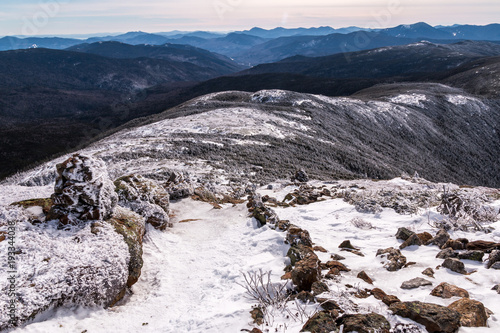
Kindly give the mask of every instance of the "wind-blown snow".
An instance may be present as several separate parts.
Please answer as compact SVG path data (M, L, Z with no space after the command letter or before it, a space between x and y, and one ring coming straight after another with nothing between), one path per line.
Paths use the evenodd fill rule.
M416 106L422 108L423 106L422 102L428 101L426 95L414 93L410 94L403 94L390 98L391 103L403 104L412 106Z

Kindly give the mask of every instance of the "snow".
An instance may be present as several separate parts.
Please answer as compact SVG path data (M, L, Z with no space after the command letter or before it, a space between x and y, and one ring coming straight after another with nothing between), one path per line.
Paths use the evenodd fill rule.
M421 103L427 101L427 99L426 95L414 93L410 94L403 94L390 98L391 103L403 104L412 106L416 106L421 108L425 106Z
M12 203L30 199L39 198L48 198L54 191L54 185L52 184L50 185L33 187L31 186L7 185L0 185L1 192L0 201L0 206L8 205Z
M446 98L448 102L453 104L456 105L465 105L472 102L478 102L480 101L476 98L460 95L446 95Z

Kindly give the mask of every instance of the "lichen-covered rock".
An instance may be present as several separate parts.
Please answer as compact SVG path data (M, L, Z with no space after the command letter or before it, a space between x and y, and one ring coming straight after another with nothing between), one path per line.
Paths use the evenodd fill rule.
M169 226L169 195L163 187L153 180L147 179L139 175L130 175L117 179L114 183L119 199L120 205L128 208L145 218L146 222L151 224L155 228L162 230Z
M414 233L405 241L401 244L399 248L402 249L406 248L406 247L415 245L420 246L423 244L421 240L418 236L418 235Z
M143 252L142 245L145 232L145 223L144 218L124 208L118 207L116 208L114 216L105 222L113 226L117 233L123 236L123 239L127 245L130 258L128 265L128 271L127 286L130 287L137 282L141 274L141 270L143 265L143 261L142 256Z
M417 235L423 244L427 244L433 237L430 233L426 232L422 232L424 233L418 233Z
M392 248L383 249L379 249L377 252L376 256L386 257L388 262L384 263L384 267L389 271L396 271L402 268L406 265L407 261L406 257L402 255L399 249L397 249L390 247Z
M443 262L442 266L451 270L458 273L462 274L466 274L468 272L465 270L465 266L464 263L457 259L453 258L448 258Z
M286 241L290 244L301 244L310 247L312 247L312 241L311 239L308 231L293 225L291 225L288 229L288 231L286 237Z
M436 255L436 258L441 259L453 258L457 258L458 257L458 253L451 248L446 248L442 250Z
M424 286L432 285L432 282L429 281L425 279L418 277L404 282L403 282L401 286L399 287L402 289L415 289Z
M0 225L9 221L16 221L17 275L16 282L17 296L16 312L19 324L23 323L46 310L53 307L78 305L85 306L111 306L118 300L127 286L129 254L127 246L120 235L108 224L104 223L97 235L92 232L90 222L75 230L58 230L56 223L31 224L23 210L18 207L0 207ZM8 261L0 261L0 292L4 295L8 295ZM0 297L0 331L9 326L9 318L6 309L8 305L9 297ZM7 253L8 242L0 242L0 253Z
M495 250L491 252L488 258L487 267L488 268L493 268L494 265L498 262L500 262L500 250ZM496 268L494 269L499 269L497 268Z
M411 236L416 233L404 227L399 227L396 234L396 238L401 240L406 241Z
M476 261L482 262L482 260L484 256L484 252L480 251L473 251L469 250L458 254L458 259L462 259Z
M348 333L348 332L367 333L389 333L391 328L390 324L384 316L377 314L372 312L368 314L346 314L336 320L337 325L339 326L343 325L343 332Z
M441 283L431 291L430 295L443 298L460 297L462 297L469 298L469 294L465 289L457 287L457 286L449 284L449 283L445 282Z
M311 290L314 295L319 295L325 292L329 292L329 288L327 284L323 282L319 281L317 281L313 283L311 287Z
M450 236L446 230L442 229L440 229L434 238L430 240L428 244L431 245L437 245L440 249L450 238Z
M114 190L114 186L110 179L104 162L91 157L75 154L64 162L57 165L57 177L54 192L51 198L53 202L52 206L47 217L47 220L58 219L62 225L77 225L82 221L107 219L113 214L113 210L117 203L118 198Z
M481 302L469 299L470 298L463 298L449 305L448 308L457 311L461 315L460 320L460 325L466 327L487 327L487 322L488 316L486 310L484 306Z
M434 270L431 268L426 268L423 272L422 270L422 274L434 278Z
M452 333L458 331L460 324L460 315L457 311L435 304L415 301L413 302L398 302L390 305L389 309L396 315L413 320L418 323L424 325L429 333L436 333L440 332L447 333Z
M447 248L451 248L454 250L461 250L465 249L466 244L465 244L459 240L457 240L449 239L442 247L443 249Z
M271 228L276 228L280 220L274 210L264 205L261 196L258 194L255 194L248 196L248 202L247 206L252 217L256 219L260 224L262 226L268 224Z
M335 318L333 318L330 312L324 311L320 311L313 315L305 324L302 328L300 332L323 333L339 332L339 329L335 322Z
M314 254L315 255L313 250L309 247L302 244L292 244L292 245L288 251L287 255L290 259L292 267L293 266L299 261L309 256Z
M319 280L321 273L318 257L313 252L305 256L305 258L297 262L291 273L292 273L292 281L299 291L305 290L306 291L310 291L313 283Z

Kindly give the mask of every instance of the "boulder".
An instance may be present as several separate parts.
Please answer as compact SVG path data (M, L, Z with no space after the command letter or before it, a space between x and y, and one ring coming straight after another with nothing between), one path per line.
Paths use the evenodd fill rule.
M455 272L462 274L466 274L468 272L465 270L465 266L464 263L457 259L452 258L448 258L443 262L442 267L443 267L447 268Z
M387 261L384 265L385 268L389 271L395 271L399 270L405 266L407 261L405 256L402 255L399 249L397 249L390 247L392 248L383 249L379 249L377 252L376 256L386 257Z
M458 259L462 259L476 261L482 262L482 260L484 256L484 252L480 251L467 250L467 251L460 253L458 253Z
M450 239L450 235L444 229L440 229L434 238L431 239L428 244L431 245L436 245L440 248Z
M291 273L292 273L292 281L296 286L298 291L310 291L313 283L319 280L321 274L318 257L313 253L306 255L306 257L297 262Z
M488 258L487 264L487 268L490 268L499 269L500 267L499 268L493 267L496 263L500 262L500 250L495 250L491 252Z
M307 174L304 170L298 170L294 175L292 178L292 181L304 182L304 183L309 181L309 178Z
M468 250L476 250L486 252L491 252L491 251L496 249L500 249L500 243L496 243L491 241L487 241L479 240L478 241L474 241L470 242L467 243L466 248Z
M84 221L101 220L110 218L118 201L113 184L110 179L105 165L103 161L79 154L74 154L73 156L56 166L57 170L57 175L54 193L51 197L53 204L47 216L47 220L59 220L61 225L77 225Z
M388 306L395 303L401 302L399 298L397 296L393 295L387 295L383 297L382 302Z
M338 261L328 261L325 265L327 269L338 269L339 271L343 271L347 272L351 271L345 265Z
M117 179L114 183L119 199L120 205L128 208L145 218L146 222L151 224L155 228L162 230L169 226L169 194L161 185L154 181L139 175L130 175Z
M401 244L399 248L402 249L406 248L406 247L415 245L420 246L423 244L421 240L418 236L418 235L414 233L405 241Z
M290 244L294 244L296 245L301 244L305 246L312 247L312 241L311 239L308 231L293 225L291 225L288 229L288 231L286 237L286 241Z
M418 233L417 235L420 239L422 243L423 244L427 244L433 237L430 233L426 232L422 232L424 233Z
M319 295L325 292L328 292L329 290L329 289L328 285L323 282L319 281L317 281L313 283L311 287L311 290L314 295Z
M292 245L289 250L288 249L287 255L290 259L292 267L293 266L295 266L297 262L309 256L315 256L317 259L317 256L311 248L302 244L292 244Z
M336 254L332 254L331 257L331 259L338 261L346 259L346 258L340 255Z
M404 227L399 227L396 234L396 238L401 240L405 241L413 235L416 233Z
M387 294L381 289L379 288L375 288L371 290L372 295L377 299L382 300Z
M330 312L326 311L319 311L310 318L305 324L302 328L300 332L328 333L340 331L335 322L335 319Z
M441 283L431 291L430 295L443 298L459 297L463 298L461 297L469 298L469 294L466 290L450 284L445 282L444 282L442 283Z
M338 247L343 249L347 249L358 250L360 249L355 247L351 244L350 240L346 240L342 242Z
M170 174L169 179L163 185L164 189L168 192L170 200L175 200L179 199L186 198L194 194L194 188L187 175L187 174L175 171Z
M453 258L457 258L458 257L458 253L451 248L447 248L442 250L436 255L436 258L441 259Z
M368 314L348 314L344 315L336 320L337 325L339 326L343 325L343 332L348 333L348 332L367 333L389 333L391 328L390 324L384 316L377 314L372 312Z
M463 298L456 301L449 305L448 308L457 311L461 316L460 321L460 325L466 327L487 327L487 323L488 315L486 310L484 306L481 302L469 299L470 298Z
M424 286L432 285L432 282L429 281L425 279L418 277L404 282L403 282L401 286L399 287L402 289L415 289Z
M457 311L436 304L414 301L412 302L398 302L390 305L389 309L396 315L406 318L408 318L420 324L424 325L429 333L436 333L440 332L445 333L449 333L456 332L460 326L460 315Z
M304 303L313 303L315 302L315 298L313 294L311 292L307 291L300 291L296 296L296 298Z
M450 248L454 250L461 250L465 249L465 244L459 240L457 240L449 239L441 248L445 249L446 248Z
M258 194L255 194L248 196L248 202L247 206L252 217L256 219L260 224L262 226L268 224L272 228L276 228L280 220L274 210L264 205L261 196Z
M497 291L498 294L500 294L500 284L495 285L492 289L492 290Z

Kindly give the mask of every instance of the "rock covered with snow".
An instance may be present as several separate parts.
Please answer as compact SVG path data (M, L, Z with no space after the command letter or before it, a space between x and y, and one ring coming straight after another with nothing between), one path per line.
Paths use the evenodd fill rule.
M123 237L117 233L111 225L104 223L98 232L93 232L90 222L77 230L60 230L57 223L53 222L34 225L29 222L28 211L16 206L6 207L0 206L0 228L11 221L16 223L16 268L15 272L17 324L21 324L33 318L47 309L63 305L102 306L111 306L123 295L128 277L129 252ZM0 330L12 325L5 310L9 303L8 291L10 284L7 279L12 276L12 267L8 266L8 260L2 260L0 264L0 291L5 297L0 297ZM9 246L8 242L0 242L0 253L7 253Z
M103 161L79 154L75 154L64 162L57 165L57 178L52 199L54 204L48 215L47 219L58 219L62 225L76 225L83 221L106 219L112 215L118 200L113 184L108 175L107 169Z
M114 183L119 199L120 205L127 207L145 218L146 222L161 230L165 229L169 224L169 194L161 185L154 181L146 178L140 175L130 175L117 179Z

